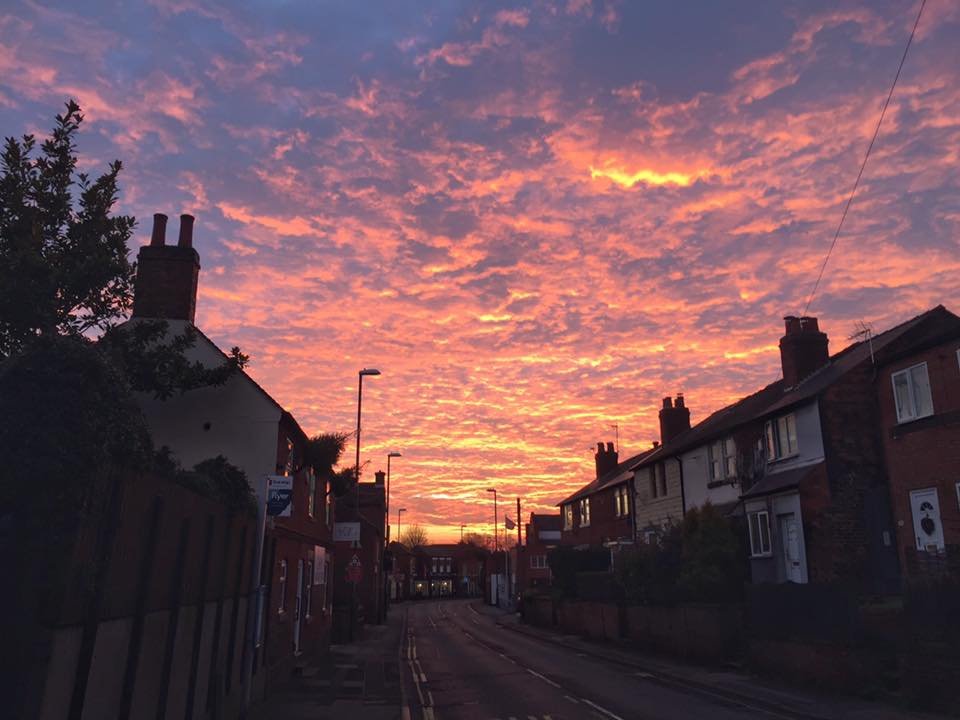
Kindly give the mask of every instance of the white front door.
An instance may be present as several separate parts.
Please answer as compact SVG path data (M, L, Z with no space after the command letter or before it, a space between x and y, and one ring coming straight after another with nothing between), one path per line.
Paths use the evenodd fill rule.
M303 600L304 570L304 559L298 560L298 569L296 591L296 598L294 619L293 636L294 654L300 653L300 635L302 618Z
M913 491L910 496L914 530L917 550L935 552L944 550L944 540L939 507L938 496L936 488Z
M784 566L786 580L792 582L803 583L802 557L800 533L794 512L778 516Z

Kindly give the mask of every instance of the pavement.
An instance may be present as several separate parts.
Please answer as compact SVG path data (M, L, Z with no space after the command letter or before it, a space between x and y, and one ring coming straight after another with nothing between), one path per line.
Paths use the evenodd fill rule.
M403 699L398 652L405 629L407 609L403 606L393 606L384 625L365 625L363 639L351 644L331 646L329 656L318 662L304 663L297 674L285 685L274 689L266 700L254 707L248 716L249 720L396 720L402 717Z

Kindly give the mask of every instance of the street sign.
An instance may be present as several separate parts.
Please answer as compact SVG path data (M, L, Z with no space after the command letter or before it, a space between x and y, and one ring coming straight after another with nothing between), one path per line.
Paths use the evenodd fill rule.
M360 522L337 522L334 526L334 542L360 542Z
M357 554L354 554L348 564L347 569L347 581L353 583L359 583L362 579L363 574L362 565Z
M293 495L293 478L286 476L267 476L267 516L290 517L292 513Z

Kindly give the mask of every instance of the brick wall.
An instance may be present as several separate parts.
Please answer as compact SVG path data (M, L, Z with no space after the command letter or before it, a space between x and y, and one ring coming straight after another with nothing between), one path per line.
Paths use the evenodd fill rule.
M957 354L960 340L954 340L900 359L884 368L878 377L876 385L881 417L881 434L890 477L890 488L901 566L907 575L920 564L910 561L915 547L915 537L910 500L910 491L937 488L944 539L947 545L960 545L960 502L955 484L960 481L960 367ZM934 416L898 425L891 378L893 373L922 362L927 363L934 412Z
M562 530L561 543L567 545L585 545L600 546L607 540L623 538L632 538L632 525L630 517L616 517L615 510L615 487L606 487L590 496L591 521L589 526L580 526L579 500L573 502L574 508L574 528Z

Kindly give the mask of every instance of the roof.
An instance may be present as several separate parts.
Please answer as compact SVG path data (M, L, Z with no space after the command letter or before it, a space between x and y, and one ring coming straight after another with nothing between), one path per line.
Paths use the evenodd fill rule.
M741 499L748 499L770 495L789 490L799 487L802 481L815 472L822 463L813 464L768 474L741 495Z
M594 494L599 491L632 480L632 469L641 462L644 457L655 452L657 448L652 448L629 458L620 463L614 468L593 481L582 487L574 493L563 500L558 505L563 505Z
M846 374L874 356L879 366L891 352L902 351L905 344L913 345L944 334L945 329L956 331L960 328L960 318L939 305L872 338L854 343L830 357L829 363L793 387L786 387L782 378L771 383L760 390L718 410L653 453L636 461L631 469L636 469L665 457L670 457L702 444L753 420L782 411L818 396Z

